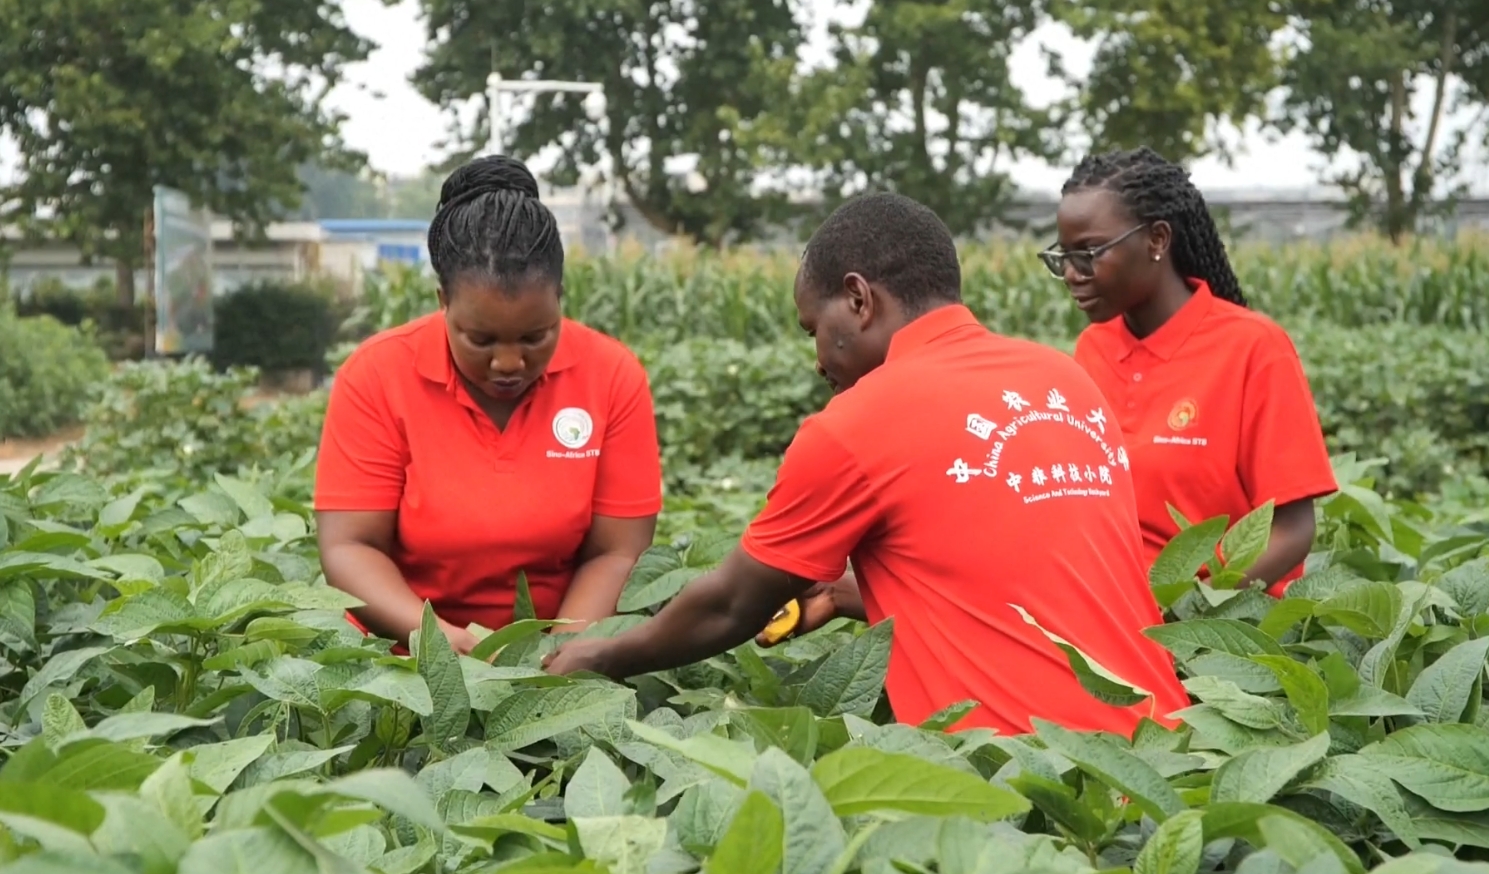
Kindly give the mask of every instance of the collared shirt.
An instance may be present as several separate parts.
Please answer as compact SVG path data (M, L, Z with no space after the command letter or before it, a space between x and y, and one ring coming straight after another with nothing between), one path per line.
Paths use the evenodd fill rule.
M1029 733L1033 716L1075 729L1131 732L1144 715L1172 725L1166 715L1189 705L1168 653L1141 632L1163 621L1147 583L1127 455L1109 407L1088 375L1067 355L1039 344L992 334L959 303L930 311L894 334L886 362L805 421L787 451L766 505L742 538L742 548L765 565L814 581L836 580L851 559L869 621L894 620L886 688L897 720L914 724L960 700L980 703L953 728L984 726L1006 733ZM1065 653L1034 622L1111 672L1156 697L1133 707L1106 704L1081 687Z
M1190 279L1194 294L1167 322L1145 339L1135 338L1121 318L1088 327L1078 339L1074 357L1089 372L1113 407L1131 456L1147 561L1151 562L1180 529L1168 510L1169 503L1192 523L1225 514L1231 524L1270 499L1278 505L1333 493L1337 485L1308 381L1293 344L1283 329L1261 314L1215 297L1206 282ZM1302 572L1301 563L1269 589L1278 596Z
M338 371L331 390L317 464L315 506L318 511L397 511L397 549L393 557L415 594L430 601L443 618L462 628L471 621L493 629L511 622L518 570L525 571L538 618L554 618L572 578L577 552L596 514L634 518L659 512L661 505L660 452L647 376L639 360L617 340L565 318L555 353L543 376L526 392L505 428L500 430L468 394L450 356L443 312L437 312L365 340Z

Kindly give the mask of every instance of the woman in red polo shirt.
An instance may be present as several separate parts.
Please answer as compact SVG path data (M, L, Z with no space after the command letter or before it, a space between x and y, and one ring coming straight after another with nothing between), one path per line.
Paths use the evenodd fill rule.
M438 280L439 311L365 340L338 371L331 391L318 459L315 496L322 567L330 584L366 602L351 613L364 628L405 645L428 599L456 650L467 653L476 643L468 624L497 628L512 621L518 573L525 572L538 618L573 619L568 632L614 613L620 590L639 555L651 544L662 497L659 449L648 379L639 361L622 343L561 315L564 250L554 216L540 200L536 181L521 161L490 155L461 167L446 180L428 235L430 259Z
M1110 400L1128 447L1149 563L1179 530L1168 505L1193 522L1224 514L1232 523L1269 500L1276 503L1269 547L1249 572L1247 583L1265 585L1275 596L1300 575L1315 534L1314 499L1338 490L1307 379L1291 340L1275 322L1249 309L1207 206L1185 170L1146 148L1087 156L1064 185L1057 215L1058 245L1039 255L1047 267L1066 283L1076 303L1093 323L1079 337L1074 355Z

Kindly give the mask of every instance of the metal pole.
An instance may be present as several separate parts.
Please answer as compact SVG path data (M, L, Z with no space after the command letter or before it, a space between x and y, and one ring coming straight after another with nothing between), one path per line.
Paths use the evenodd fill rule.
M500 73L493 71L488 76L487 85L490 120L490 133L487 150L493 154L501 154L503 149L504 122L501 101L503 92L526 93L579 93L604 95L604 84L593 82L557 80L504 80ZM607 210L613 202L615 196L614 171L607 175L605 190ZM607 244L613 248L615 237L606 224Z

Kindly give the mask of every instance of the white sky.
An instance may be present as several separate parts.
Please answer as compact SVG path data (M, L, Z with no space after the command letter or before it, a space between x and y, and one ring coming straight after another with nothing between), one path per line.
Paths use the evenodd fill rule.
M380 0L343 0L350 26L379 45L368 61L349 67L346 81L329 97L329 102L349 116L342 133L350 145L367 153L374 168L391 174L410 175L440 156L435 144L446 135L448 117L416 92L407 79L419 63L426 36L416 0L404 0L388 7ZM1300 134L1284 138L1254 132L1230 137L1242 145L1233 168L1216 159L1199 160L1192 168L1193 178L1203 189L1239 189L1301 188L1315 186L1320 159ZM1072 71L1079 72L1089 63L1090 49L1058 27L1046 27L1018 49L1013 58L1013 78L1037 104L1059 95L1063 87L1047 76L1038 41L1060 46ZM1038 190L1055 191L1069 170L1039 161L1026 161L1006 167L1022 187ZM822 57L822 19L831 14L853 14L849 5L831 0L804 0L812 9L817 31L810 56ZM1483 150L1470 154L1468 180L1478 192L1489 192L1489 163ZM0 179L14 166L14 147L0 141ZM534 169L541 171L543 163L534 161Z

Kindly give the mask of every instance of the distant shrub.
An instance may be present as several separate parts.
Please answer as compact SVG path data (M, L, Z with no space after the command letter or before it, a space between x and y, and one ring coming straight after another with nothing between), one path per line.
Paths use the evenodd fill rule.
M109 367L107 358L88 329L68 326L49 316L19 317L11 300L0 300L0 438L46 436L78 421L87 403L90 390L107 377Z
M338 318L331 294L306 285L266 281L243 286L215 300L213 364L220 370L236 367L253 367L269 374L306 369L318 376L324 371L326 353L337 332Z

